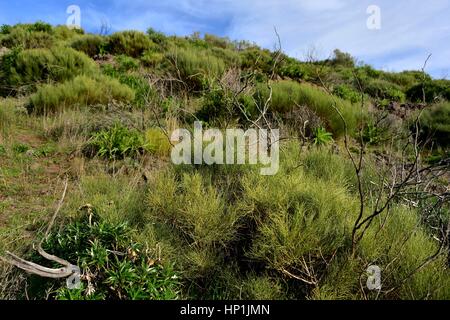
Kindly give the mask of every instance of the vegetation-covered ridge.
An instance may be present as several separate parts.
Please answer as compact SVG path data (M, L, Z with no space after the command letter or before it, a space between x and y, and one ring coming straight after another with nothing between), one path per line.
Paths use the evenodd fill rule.
M0 256L7 257L9 252L40 265L55 268L61 265L47 260L34 249L41 243L43 250L81 268L81 287L68 290L65 279L53 280L24 272L0 259L0 298L13 299L450 299L449 242L450 226L449 196L450 174L450 81L433 79L425 71L383 72L357 61L349 54L336 50L330 59L301 61L288 56L278 47L273 52L246 41L238 42L208 34L184 37L168 36L151 29L146 32L125 31L103 36L41 22L0 27ZM196 120L206 128L280 128L280 170L275 176L261 176L255 165L173 165L170 160L172 143L168 138L173 130L180 128L192 129ZM381 271L381 288L367 286L369 266L378 266ZM68 186L54 221L52 217L62 193L65 180Z

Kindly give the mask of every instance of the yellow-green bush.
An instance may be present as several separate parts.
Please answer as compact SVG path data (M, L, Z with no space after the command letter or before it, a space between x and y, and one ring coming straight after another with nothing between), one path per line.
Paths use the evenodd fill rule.
M84 76L78 76L72 80L56 85L44 85L38 89L38 91L30 97L28 108L31 112L38 114L50 114L60 112L76 106L86 106L100 104L106 104L111 101L128 102L133 101L135 95L133 90L114 79L103 76L99 76L95 78L91 78Z

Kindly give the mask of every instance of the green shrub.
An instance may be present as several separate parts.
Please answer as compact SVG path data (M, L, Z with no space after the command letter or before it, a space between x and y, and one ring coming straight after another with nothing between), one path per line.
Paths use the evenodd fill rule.
M113 79L103 76L99 76L95 78L91 78L84 76L78 76L72 80L56 85L43 85L29 98L28 110L40 115L45 115L60 112L76 106L90 106L100 104L106 104L112 101L125 102L131 102L135 99L135 94L133 90Z
M109 51L113 54L124 54L128 56L136 58L142 56L143 52L151 47L152 42L144 33L136 31L126 31L115 33L109 37Z
M113 223L100 219L94 208L88 207L89 212L79 220L70 223L57 232L53 232L43 245L43 249L50 253L78 265L84 274L90 275L90 278L83 278L79 289L68 290L64 281L47 280L43 283L35 278L30 279L30 292L34 298L41 299L46 297L45 289L50 291L50 298L61 300L103 300L107 299L130 300L170 300L178 298L180 289L179 277L170 264L164 265L154 256L150 255L149 250L139 243L134 242L131 238L133 231L125 223ZM43 259L35 253L32 260L41 263Z
M145 66L150 67L156 67L162 62L164 58L164 54L159 52L150 51L146 51L141 58L141 60Z
M105 49L106 41L104 37L97 35L93 35L89 34L87 35L83 35L79 37L72 41L71 46L73 48L84 53L89 56L92 57L99 55Z
M2 94L16 93L21 90L32 91L38 83L53 81L59 82L71 79L79 75L91 75L96 73L98 69L94 62L84 54L73 49L61 47L55 47L51 49L35 49L20 51L14 50L1 57L0 82L2 86Z
M429 108L425 109L420 119L420 123L421 133L424 138L433 137L435 142L440 145L445 146L450 145L450 103L442 103Z
M142 134L137 131L129 129L118 124L107 130L102 130L94 135L89 143L90 150L94 150L96 155L108 159L122 159L126 157L133 157L142 154L146 146Z
M125 55L120 55L116 57L116 61L118 64L118 69L120 72L124 72L138 69L139 65L139 61L135 59Z

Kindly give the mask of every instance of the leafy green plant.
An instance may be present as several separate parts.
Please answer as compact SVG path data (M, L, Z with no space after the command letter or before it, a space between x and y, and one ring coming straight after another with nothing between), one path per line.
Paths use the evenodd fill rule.
M325 145L330 143L333 142L333 137L332 133L327 132L325 128L321 127L320 127L316 129L314 137L314 144L318 146Z
M132 157L143 153L146 147L142 134L134 130L131 130L116 123L110 130L102 130L94 135L89 143L89 146L94 149L97 155L109 159L120 159L126 157Z
M14 151L17 154L22 154L27 152L30 148L28 145L21 143L17 143L12 146L13 153Z
M142 244L134 242L131 237L133 231L124 223L112 223L101 219L94 208L88 206L82 218L68 224L59 231L53 232L43 244L43 249L48 252L79 266L84 276L81 280L81 288L72 290L66 288L65 282L59 281L46 281L44 285L34 279L30 279L31 293L42 299L46 288L51 288L51 298L65 300L99 300L109 299L132 300L170 300L179 298L180 284L180 278L171 264L164 264L151 254ZM39 263L42 258L35 253L33 260Z

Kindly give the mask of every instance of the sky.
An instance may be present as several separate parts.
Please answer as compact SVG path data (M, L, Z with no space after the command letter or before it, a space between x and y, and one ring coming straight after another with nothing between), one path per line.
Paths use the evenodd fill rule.
M190 35L195 32L210 33L236 40L248 40L268 49L274 49L277 43L276 30L280 37L283 51L293 57L303 60L313 51L315 58L328 58L335 48L350 53L359 60L386 71L420 70L429 54L433 54L426 66L426 71L436 78L450 78L450 0L264 0L99 0L95 1L83 0L18 0L14 1L0 0L0 24L9 24L33 22L40 20L56 25L65 24L70 15L66 9L71 5L79 6L81 27L87 31L96 33L100 32L102 24L108 24L112 32L132 29L145 31L150 27L170 35Z

